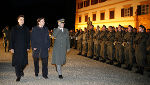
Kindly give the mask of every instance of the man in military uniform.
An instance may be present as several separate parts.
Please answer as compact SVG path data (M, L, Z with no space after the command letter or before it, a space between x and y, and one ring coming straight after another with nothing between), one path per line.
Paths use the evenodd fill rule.
M99 60L100 54L100 28L101 27L97 26L96 33L94 35L94 55L97 56L93 59L95 60Z
M10 34L9 27L7 25L3 30L4 31L2 31L4 36L3 37L4 41L5 53L8 46L10 38ZM9 49L8 50L9 52Z
M83 45L83 56L87 57L88 49L88 41L87 43L88 32L87 28L84 28L83 39L83 43L82 41Z
M133 57L134 57L133 53L134 55L133 51L134 53L133 48L133 38L134 40L133 31L132 33L133 28L130 24L128 27L128 32L124 35L123 44L122 44L125 48L124 47L125 51L124 49L125 57L125 62L126 66L125 69L132 70L133 64Z
M77 40L78 38L78 43L77 44L78 46L77 47L79 51L78 55L82 55L82 46L83 48L82 44L83 38L83 33L81 28L80 30L80 35L79 33Z
M89 36L88 41L88 58L91 58L91 60L94 56L94 45L93 38L95 31L94 30L94 26L92 24L90 30L89 28L89 33L88 38Z
M115 34L114 34L112 26L109 26L108 30L109 30L108 34L107 35L107 42L106 40L107 46L107 53L109 61L108 63L107 61L107 64L111 64L112 66L114 58L114 53L115 49L114 48L114 43L113 45L114 42Z
M145 60L146 62L146 40L147 42L146 28L142 25L140 25L139 28L139 32L136 37L134 41L136 44L135 54L136 58L137 65L138 67L136 73L139 73L143 75L144 67L145 63L146 64Z
M107 50L107 45L106 44L107 38L107 34L106 27L107 26L103 25L101 34L100 35L100 44L101 42L100 47L101 45L100 52L100 57L101 55L100 59L101 57L100 61L102 62L106 62L107 57L106 59L107 52L106 54Z
M77 49L77 38L80 32L77 28L76 31L76 32L74 36L75 44L75 48L73 49Z
M114 46L115 44L115 57L118 63L114 66L121 67L121 64L125 63L124 62L124 53L123 55L124 51L123 46L122 47L123 37L124 35L121 29L122 27L123 26L119 25L116 32L115 33Z
M74 34L73 30L70 30L69 34L70 38L70 47L71 49L74 43L74 37L73 39Z
M150 29L147 29L147 34L148 38L147 43L147 63L150 68ZM150 78L150 75L149 76Z
M65 21L64 19L60 19L59 21L58 19L58 28L54 28L53 35L53 36L55 39L53 50L52 57L52 64L55 64L56 66L57 71L56 69L57 73L58 71L59 79L63 79L61 68L61 66L65 64L66 62L66 52L69 52L70 48L69 35L68 29L64 28Z

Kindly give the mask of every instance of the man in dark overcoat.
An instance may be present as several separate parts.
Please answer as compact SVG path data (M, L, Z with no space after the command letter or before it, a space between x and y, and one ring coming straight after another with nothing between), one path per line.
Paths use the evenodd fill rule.
M70 49L69 34L68 29L64 28L64 22L65 20L64 19L60 19L59 21L58 19L58 28L54 28L53 35L54 39L55 38L53 51L52 56L52 64L55 64L56 65L58 74L60 79L63 79L61 68L61 66L65 64L66 62L66 51L67 53Z
M11 31L11 35L9 48L11 52L12 54L13 52L12 62L12 66L16 67L15 68L16 75L17 77L16 81L20 81L22 75L23 77L24 75L23 71L26 66L28 63L28 54L27 52L30 48L30 35L28 27L27 28L24 24L24 16L22 15L21 14L18 18L18 25L14 26Z
M45 19L41 17L42 18L38 18L37 21L38 25L34 27L33 27L31 35L31 44L33 53L33 57L35 70L35 76L38 77L39 69L39 58L41 58L42 62L42 74L43 78L47 79L48 78L47 74L48 76L48 51L50 47L50 39L48 29L45 25Z

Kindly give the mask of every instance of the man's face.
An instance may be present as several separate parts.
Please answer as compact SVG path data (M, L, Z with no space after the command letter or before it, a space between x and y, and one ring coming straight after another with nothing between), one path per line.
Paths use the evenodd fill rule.
M139 32L143 32L144 31L143 28L139 27Z
M110 26L108 29L111 33L112 29Z
M102 31L105 31L107 29L104 27L102 27Z
M45 24L45 20L43 19L41 19L40 22L38 22L40 26L44 26Z
M118 31L121 31L121 26L118 26Z
M24 18L22 17L21 16L18 20L19 25L21 25L21 27L24 23Z
M131 32L132 28L130 27L128 27L128 32Z
M60 28L64 28L64 23L58 22L58 24Z

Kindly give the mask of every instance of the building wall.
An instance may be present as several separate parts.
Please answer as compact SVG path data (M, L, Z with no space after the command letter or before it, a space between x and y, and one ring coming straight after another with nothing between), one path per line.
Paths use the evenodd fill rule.
M150 14L142 15L138 16L138 22L137 19L136 13L137 7L138 5L145 4L149 4L150 2L150 0L107 0L106 2L100 3L93 5L87 6L89 7L84 7L80 9L78 9L78 3L84 0L76 0L76 14L75 29L81 29L79 28L84 29L86 26L87 28L87 22L85 22L85 15L89 14L88 15L88 16L92 22L95 28L98 24L101 28L103 26L101 25L106 25L107 27L109 26L113 26L117 27L120 23L123 26L127 27L128 25L132 25L134 27L138 27L136 26L142 24L148 28L150 28L150 26L147 25L150 24L150 18L149 16ZM123 8L127 8L129 7L133 7L133 16L123 17L121 17L121 9ZM109 19L109 11L110 11L113 10L115 11L115 18L113 19ZM100 14L101 12L105 12L105 20L100 20ZM93 14L96 13L96 21L92 21L92 14ZM81 21L79 24L79 16L81 16Z

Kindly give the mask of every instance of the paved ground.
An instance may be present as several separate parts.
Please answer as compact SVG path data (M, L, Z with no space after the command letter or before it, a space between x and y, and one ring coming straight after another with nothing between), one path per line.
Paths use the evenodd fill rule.
M29 64L24 71L25 75L21 80L20 82L15 82L16 78L14 69L11 65L11 54L7 52L8 53L5 53L1 42L0 45L0 85L149 85L150 83L150 78L146 77L148 76L144 76L122 69L123 68L118 68L114 66L108 65L107 64L96 61L80 56L76 55L77 53L77 51L73 49L67 54L67 61L66 65L63 66L63 73L64 79L62 80L58 79L58 76L55 70L55 66L53 65L51 65L51 58L52 48L50 51L49 64L48 68L49 76L48 74L49 79L45 80L41 75L41 63L40 66L40 74L38 78L37 79L34 75L34 69L32 56L31 50L29 53Z

